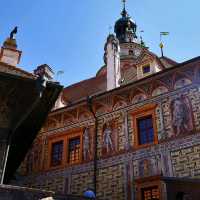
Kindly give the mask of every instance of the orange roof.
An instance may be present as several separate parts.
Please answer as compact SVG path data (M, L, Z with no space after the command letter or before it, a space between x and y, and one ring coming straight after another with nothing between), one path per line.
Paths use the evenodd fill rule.
M163 64L165 68L168 68L174 66L178 64L177 62L169 58L164 56L165 57L160 57L159 59L162 64L162 66Z
M70 104L78 101L89 96L103 92L107 91L106 90L107 84L106 75L107 73L106 66L102 66L98 72L97 71L96 77L93 77L89 79L84 80L69 86L64 89L63 94L63 100L68 104ZM161 66L165 69L176 65L178 63L167 57L158 58L156 55L156 57ZM128 68L124 68L124 70L128 70L130 67Z
M67 102L67 103L71 103L82 99L83 98L102 92L106 91L106 76L104 75L95 77L85 80L82 81L65 88L63 92L63 100Z

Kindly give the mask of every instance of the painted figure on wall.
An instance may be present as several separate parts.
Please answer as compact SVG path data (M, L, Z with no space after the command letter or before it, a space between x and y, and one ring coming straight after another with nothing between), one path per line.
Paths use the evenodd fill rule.
M162 156L162 166L161 171L162 169L162 175L167 176L173 176L171 163L170 158L170 153L166 151L167 152L162 153L161 158Z
M139 162L139 176L141 177L145 177L150 176L154 173L152 173L153 168L152 170L152 165L151 160L147 159L145 159L140 161Z
M123 112L125 113L122 113L121 118L123 119L121 127L121 130L125 137L124 149L128 150L130 147L129 139L128 126L128 116L127 112Z
M103 147L105 148L106 152L107 153L112 152L114 149L114 145L112 139L112 129L110 124L108 123L106 123L105 126L103 133Z
M139 177L146 177L155 175L159 175L162 174L161 157L160 155L157 155L143 160L139 160L138 163L138 171L137 169Z
M192 110L190 102L190 100L186 97L182 95L182 96L179 97L175 99L171 102L172 123L172 124L174 132L174 135L177 136L184 133L187 133L193 130L193 119Z
M83 152L84 160L88 160L90 157L90 139L89 132L89 128L87 128L89 127L85 128L83 136Z

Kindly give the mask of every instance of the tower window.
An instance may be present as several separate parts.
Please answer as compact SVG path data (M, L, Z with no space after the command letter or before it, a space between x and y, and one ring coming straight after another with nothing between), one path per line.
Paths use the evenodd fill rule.
M63 147L63 141L58 141L60 142L56 142L52 144L51 160L51 166L56 166L61 165L62 161Z
M154 133L153 122L152 115L147 116L142 118L137 119L138 133L139 145L147 144L152 143L153 143L154 139Z
M69 164L73 164L76 163L80 161L80 137L76 137L78 138L69 139L68 146L68 162Z
M142 71L143 69L143 74L146 74L150 72L150 65L145 65L147 66L143 66Z

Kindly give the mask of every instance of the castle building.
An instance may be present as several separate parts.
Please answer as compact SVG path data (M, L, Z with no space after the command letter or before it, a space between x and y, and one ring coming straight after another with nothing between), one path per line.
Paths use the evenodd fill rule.
M120 19L115 23L114 34L109 35L105 45L104 66L100 68L95 77L80 82L65 88L57 101L55 107L49 115L47 120L18 171L22 175L18 181L22 185L61 192L65 194L81 194L89 188L95 191L98 199L121 200L149 200L182 199L184 195L194 200L200 197L198 179L200 175L200 71L200 56L182 63L177 62L164 56L160 57L150 51L146 46L142 39L138 37L136 24L129 15L124 5Z

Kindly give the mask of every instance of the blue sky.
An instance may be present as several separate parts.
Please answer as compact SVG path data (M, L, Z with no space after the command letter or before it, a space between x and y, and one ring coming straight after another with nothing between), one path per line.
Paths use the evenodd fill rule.
M31 1L27 0L1 0L0 23L0 42L2 43L9 34L10 30L16 25L20 28L17 36L18 48L23 51L23 55L20 65L24 70L32 71L39 65L45 63L49 64L55 72L63 69L64 74L58 77L59 81L66 86L84 79L94 76L98 70L103 64L103 50L105 41L109 31L109 26L114 26L115 21L119 18L122 7L121 0L35 0ZM200 55L200 28L199 24L200 14L199 10L200 4L200 0L150 0L128 0L127 5L128 12L136 22L138 26L138 30L144 30L143 37L146 43L154 53L160 54L159 46L159 31L170 31L170 36L164 38L165 44L165 55L181 62Z

